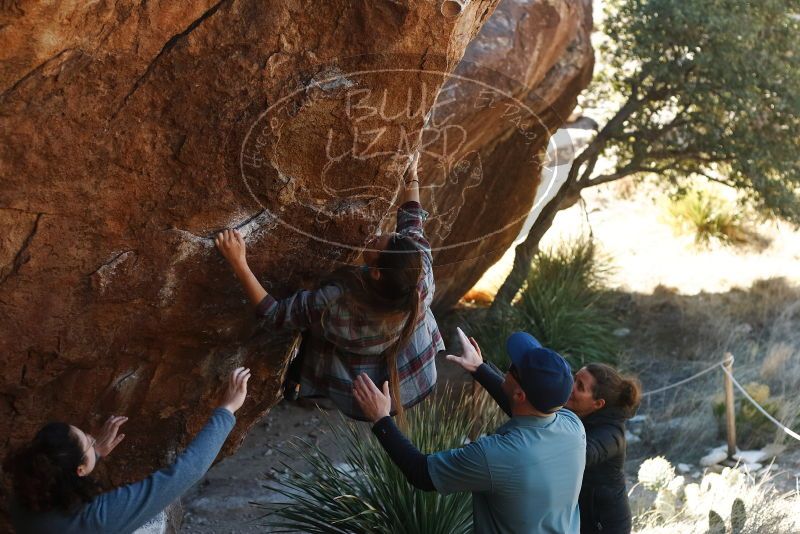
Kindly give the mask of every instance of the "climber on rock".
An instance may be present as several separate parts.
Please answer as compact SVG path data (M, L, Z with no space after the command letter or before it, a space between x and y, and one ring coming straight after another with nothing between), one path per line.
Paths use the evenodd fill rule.
M9 455L4 463L4 470L8 473L12 488L10 515L16 531L21 534L130 533L147 523L201 479L211 465L235 423L234 413L242 406L246 396L250 370L240 367L231 373L223 401L197 436L170 466L154 473L144 480L103 493L90 475L100 459L108 455L125 438L118 431L128 418L119 416L111 416L96 439L79 428L60 422L49 423L39 430L33 441Z
M248 266L244 240L236 230L225 230L216 237L216 245L229 263L259 315L272 327L303 331L303 339L297 356L290 367L284 395L290 397L295 392L304 397L328 397L348 417L364 420L363 415L353 396L353 381L363 372L380 384L387 379L392 386L392 413L402 414L403 410L421 401L432 391L436 381L435 355L445 346L430 307L434 293L431 248L421 228L427 216L419 201L418 157L411 161L401 204L398 210L396 232L375 236L363 251L364 266L339 268L314 291L302 290L283 300L277 300L267 293Z

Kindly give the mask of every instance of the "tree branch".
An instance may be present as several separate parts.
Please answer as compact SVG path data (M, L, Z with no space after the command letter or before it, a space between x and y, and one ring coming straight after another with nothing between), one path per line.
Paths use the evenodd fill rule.
M732 160L733 158L729 156L725 156L709 157L703 156L700 152L690 148L687 148L683 150L664 150L648 152L647 157L654 160L672 159L697 161L703 163L718 163Z
M586 182L581 188L591 187L615 181L640 172L646 172L650 170L645 167L628 165L613 173L601 175Z
M634 96L630 97L618 111L598 133L585 150L575 158L567 178L567 183L576 178L581 167L594 159L596 164L596 159L606 147L608 143L621 128L627 119L647 103L662 98L668 94L665 88L651 90L643 97L638 99ZM584 171L580 180L575 181L579 184L589 177ZM592 170L595 165L591 165Z
M595 168L600 156L600 153L597 153L587 162L586 167L583 172L579 180L576 182L580 184L585 182L591 175Z

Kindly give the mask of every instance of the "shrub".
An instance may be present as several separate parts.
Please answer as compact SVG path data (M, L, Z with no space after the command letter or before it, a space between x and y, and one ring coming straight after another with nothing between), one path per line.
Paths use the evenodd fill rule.
M751 239L749 233L743 226L741 216L732 205L719 195L709 191L696 190L687 193L673 200L668 206L668 211L676 228L681 231L693 233L695 237L695 243L699 245L708 245L714 240L730 244L745 244Z
M445 534L470 532L472 527L472 508L469 494L463 493L442 496L435 492L422 492L411 486L374 437L367 435L365 425L343 420L340 425L331 425L331 431L345 453L345 462L339 465L325 452L305 441L296 439L284 453L292 456L299 455L309 464L311 472L307 474L287 467L290 475L277 485L267 488L288 498L287 502L270 505L255 505L260 507L269 506L270 526L312 533L394 533ZM409 411L407 435L422 452L427 453L462 446L473 427L473 398L467 395L456 396L450 389ZM478 410L484 414L485 426L495 424L498 410L489 407L487 399L479 399Z
M605 284L611 269L606 258L600 256L593 242L587 238L566 244L536 257L531 273L516 305L525 323L529 324L531 333L546 346L552 348L571 360L572 365L579 367L588 362L602 362L615 363L619 347L613 332L618 325L609 313L608 294L605 290Z
M762 447L774 441L776 434L776 426L759 411L746 399L740 395L734 402L735 419L737 440L740 448L745 449ZM780 404L770 396L770 389L768 385L755 382L751 382L743 386L749 395L774 417L780 418ZM713 405L713 412L718 421L719 435L724 436L726 431L725 422L726 407L723 394L718 394Z
M482 349L484 357L504 369L508 362L505 352L505 339L514 330L527 330L544 345L562 354L576 369L589 362L616 363L620 345L613 331L619 326L612 315L606 283L611 269L608 259L599 254L591 239L582 238L539 253L534 259L531 272L519 296L513 303L500 311L499 319L492 321L473 321L470 326Z

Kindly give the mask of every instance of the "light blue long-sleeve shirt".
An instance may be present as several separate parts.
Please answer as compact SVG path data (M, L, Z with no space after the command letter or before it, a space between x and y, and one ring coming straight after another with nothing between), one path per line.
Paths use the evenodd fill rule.
M561 409L556 414L545 417L525 416L514 416L494 433L462 447L432 454L427 457L429 475L437 491L445 495L456 492L471 491L473 504L473 532L480 534L580 534L580 518L578 501L586 459L586 443L585 430L579 418L569 410Z
M225 408L217 408L205 426L172 465L154 473L142 481L117 488L99 495L72 514L57 512L35 514L12 505L12 521L19 534L57 533L61 534L84 533L111 533L118 534L131 533L154 517L202 478L211 465L235 423L235 416Z

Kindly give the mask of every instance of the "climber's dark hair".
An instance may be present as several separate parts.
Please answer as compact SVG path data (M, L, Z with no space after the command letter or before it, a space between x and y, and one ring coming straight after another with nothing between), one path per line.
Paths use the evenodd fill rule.
M350 308L359 313L384 316L388 319L403 315L408 315L397 341L384 351L389 375L389 383L393 406L401 423L404 421L404 412L400 394L400 385L397 359L400 352L409 342L417 323L420 310L420 297L418 285L423 272L422 252L411 237L403 234L393 233L386 248L379 253L376 266L380 271L380 278L375 280L361 269L347 268L337 270L326 282L340 286Z
M84 459L84 453L79 439L71 430L70 425L60 422L50 422L40 429L32 441L9 454L3 464L3 468L9 476L16 501L28 511L39 513L52 511L73 512L101 492L96 482L89 477L78 477L77 469Z
M634 415L639 405L641 398L641 383L634 377L624 376L611 366L600 363L591 363L586 366L587 371L595 378L595 384L592 392L594 400L604 399L607 406L621 409L626 416L630 417Z

